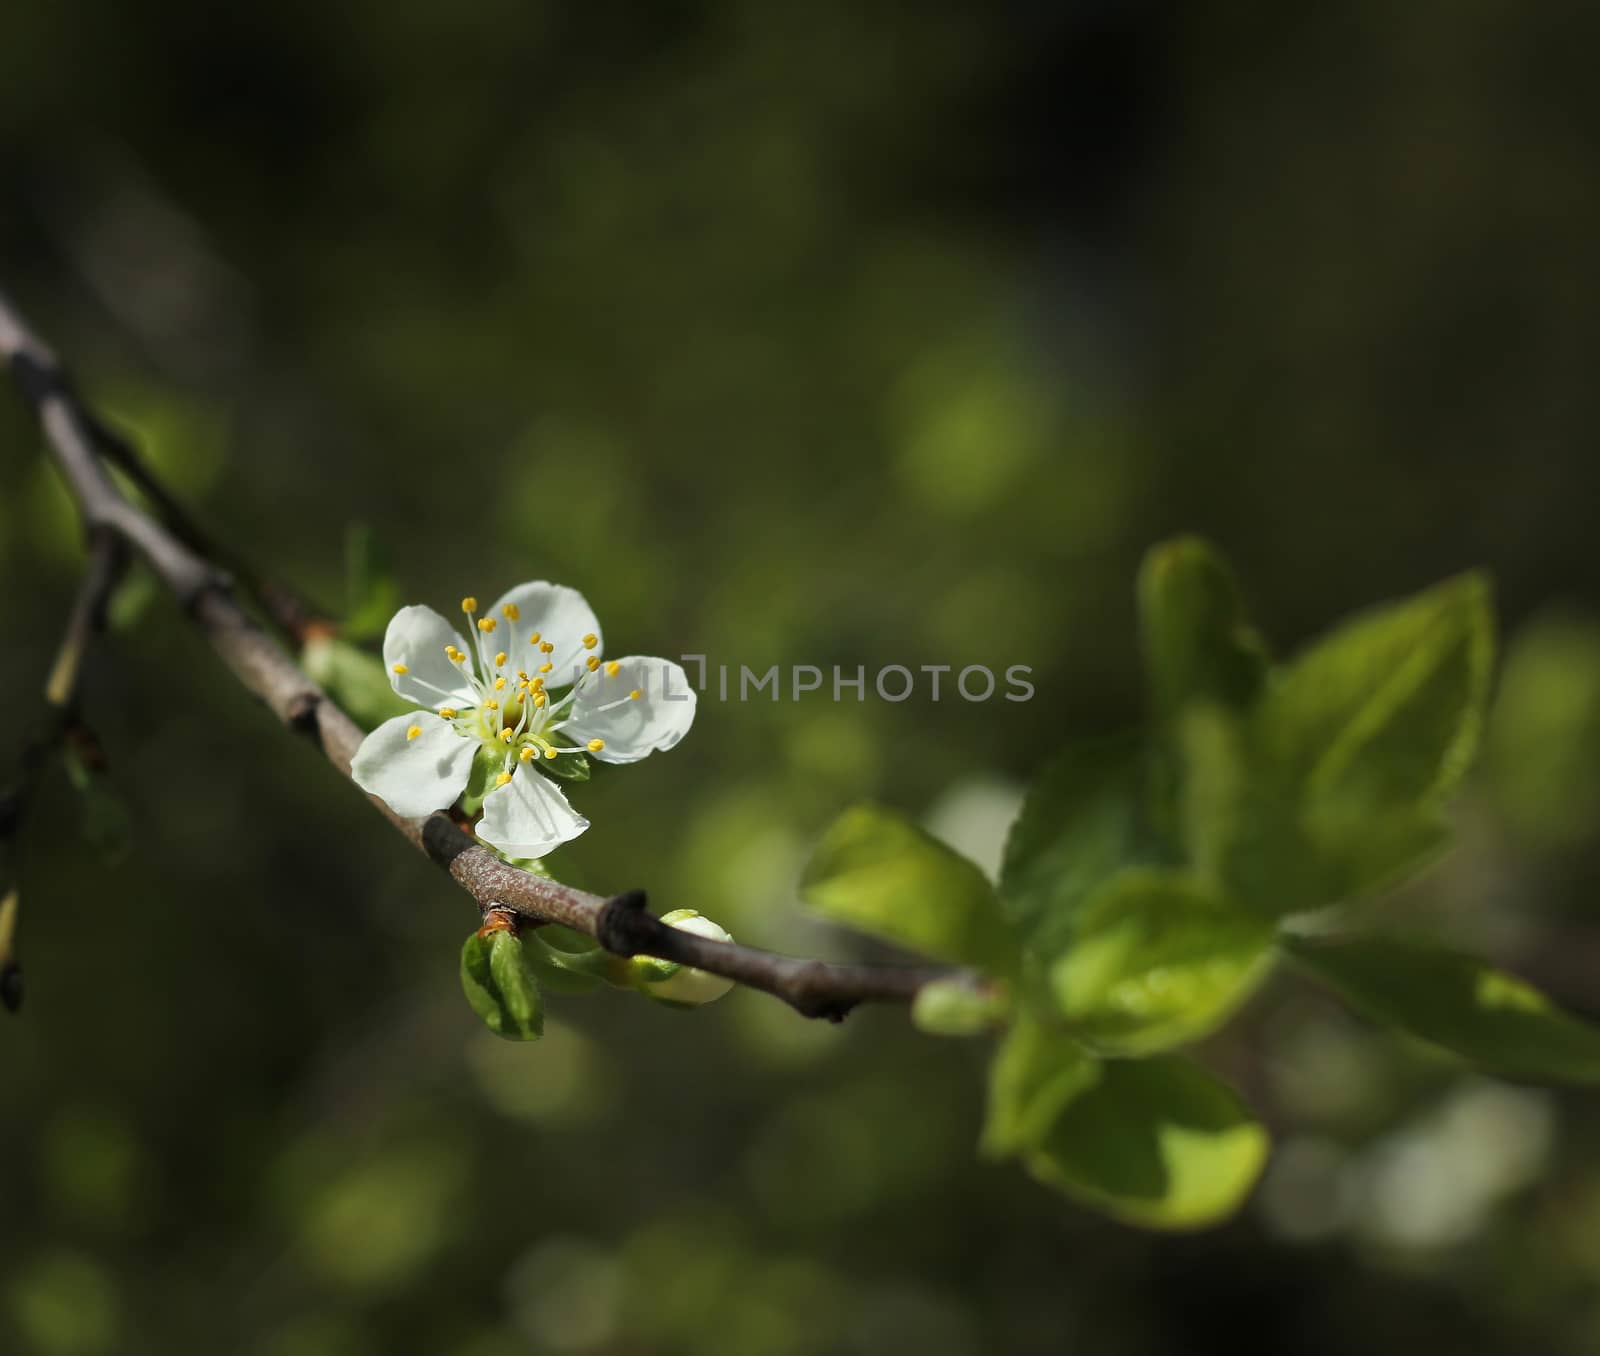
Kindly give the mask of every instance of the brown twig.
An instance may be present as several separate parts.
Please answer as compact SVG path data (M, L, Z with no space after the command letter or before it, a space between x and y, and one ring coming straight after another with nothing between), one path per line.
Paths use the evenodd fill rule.
M22 826L52 754L66 743L73 747L86 767L97 768L100 762L99 743L80 717L78 698L85 659L95 637L104 628L106 605L126 566L127 553L122 540L107 530L96 528L90 534L89 559L43 692L46 706L41 730L22 747L16 780L0 790L0 1005L13 1013L21 1007L22 977L17 944L20 898L15 869L16 848Z
M0 353L37 416L90 533L109 533L135 548L203 630L226 667L289 728L311 738L345 778L364 735L342 710L305 676L291 658L234 599L228 577L213 558L125 499L101 462L108 454L102 427L78 398L63 368L0 295ZM908 1002L933 979L967 977L965 972L943 968L842 965L785 956L738 944L717 942L675 929L646 912L644 892L634 891L609 899L513 867L475 841L442 812L421 819L397 815L381 799L368 798L412 842L446 870L476 901L481 912L500 906L534 923L560 923L593 938L618 955L647 955L700 968L781 998L805 1016L839 1020L860 1001Z

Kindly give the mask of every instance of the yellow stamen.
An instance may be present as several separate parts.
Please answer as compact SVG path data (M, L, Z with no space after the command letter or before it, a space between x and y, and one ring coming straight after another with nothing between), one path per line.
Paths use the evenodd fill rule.
M507 603L501 608L502 613L509 621L514 622L519 619L520 613L518 606L513 603Z
M535 757L535 751L532 746L524 745L520 751L519 756L521 760L525 762L529 761Z
M536 691L533 698L536 708L544 706L548 700L547 694L542 691Z
M541 665L539 670L540 674L552 672L553 668L553 663L547 661L545 664Z
M598 644L598 637L594 633L590 633L583 636L582 643L585 648L592 649Z
M503 728L500 733L500 737L503 742L510 743L514 737L514 730L509 726Z
M497 618L489 617L478 619L477 626L482 633L492 633L496 628L498 624Z
M531 644L537 645L541 639L541 632L535 631L530 635L529 642Z
M587 747L590 752L600 752L604 747L604 740L595 738L588 741Z
M483 704L486 709L493 710L499 709L499 703L493 699L488 699Z
M542 653L548 654L552 653L555 647L551 642L545 641L540 643L539 647Z
M641 698L643 694L639 689L635 688L629 692L629 699L636 700Z
M498 652L493 660L496 667L503 667L507 660L507 656L506 652Z
M545 686L545 679L541 676L537 676L531 679L531 686L536 691L542 691Z
M392 666L392 671L398 675L404 675L408 673L409 669L407 665L403 663L398 663Z
M457 714L455 708L445 706L440 708L438 714L445 719L454 719Z
M591 655L586 658L586 666L590 672L596 671L600 668L601 662L597 656Z
M461 601L461 610L465 613L469 614L476 611L478 606L478 600L473 596L466 596Z
M498 676L494 681L493 688L498 691L503 690L507 684L507 679L503 676Z
M617 661L610 661L605 664L605 671L608 676L616 676L620 669L620 663Z
M406 736L408 740L418 737L421 733L421 726L413 725L407 729Z
M548 746L544 750L544 757L548 760L554 760L558 755L558 749Z
M512 779L512 774L506 771L502 771L497 775L496 782L497 786L506 786Z

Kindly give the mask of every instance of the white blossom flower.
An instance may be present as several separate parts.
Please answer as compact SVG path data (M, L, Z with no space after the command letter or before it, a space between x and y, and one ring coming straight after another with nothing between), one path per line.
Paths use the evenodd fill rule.
M433 608L406 606L391 620L384 641L383 656L395 693L424 709L388 720L369 734L351 763L353 780L402 815L419 816L447 807L465 791L479 752L498 763L494 786L484 797L477 835L509 856L537 858L584 832L589 822L571 808L561 790L537 770L580 754L610 763L630 763L678 744L693 722L697 698L680 666L664 659L635 656L604 660L599 622L580 593L568 587L537 580L513 588L480 615L475 597L461 600L470 642Z

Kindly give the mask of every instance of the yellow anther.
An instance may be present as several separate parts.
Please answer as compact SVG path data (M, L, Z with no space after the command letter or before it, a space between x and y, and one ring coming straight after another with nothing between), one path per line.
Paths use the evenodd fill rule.
M517 674L518 678L524 682L528 681L529 677L528 673L524 670L518 669Z
M597 753L604 748L604 740L597 738L587 741L587 747L588 751Z
M421 733L421 726L413 725L406 730L406 736L408 740L418 737Z
M586 666L590 672L597 671L600 667L601 662L597 656L591 655L586 658Z
M498 620L490 616L477 620L477 626L480 631L486 634L491 633L495 630L498 624Z
M469 614L476 611L478 606L478 600L473 596L466 596L461 601L461 610L465 613Z
M540 666L539 672L543 674L551 672L553 669L553 663L547 661L547 662Z
M544 689L545 685L545 679L541 676L537 676L531 679L531 686L536 691L540 691Z
M507 684L507 679L503 676L498 676L494 681L493 686L496 691L503 690Z
M551 642L545 641L540 643L539 647L542 653L548 654L552 653L555 647Z
M640 699L643 695L640 689L635 688L629 692L629 699L634 700Z
M506 652L498 652L493 660L496 667L504 667L508 657Z
M598 637L593 633L588 633L582 639L582 643L585 648L592 649L598 644Z
M521 761L525 762L529 761L535 757L535 751L533 747L529 745L524 745L520 751L519 756Z
M533 698L536 708L544 706L548 700L547 694L542 691L535 691Z
M499 709L499 703L493 699L488 699L483 704L486 709L493 710Z
M547 745L543 750L545 759L552 760L558 756L558 749Z
M514 622L519 619L520 613L518 606L513 603L507 603L502 606L502 614L510 621Z
M512 773L505 771L501 771L496 778L496 782L497 786L506 786L512 779Z
M605 671L608 676L616 676L620 669L620 664L617 660L609 661L605 664Z
M403 663L398 663L392 666L392 671L398 675L404 675L408 673L409 669L407 665Z
M514 737L514 731L511 727L507 726L500 731L500 737L503 742L510 743Z
M439 709L438 714L445 719L454 719L457 714L456 709L448 706L444 706Z
M541 632L535 631L529 636L529 643L536 645L541 641Z

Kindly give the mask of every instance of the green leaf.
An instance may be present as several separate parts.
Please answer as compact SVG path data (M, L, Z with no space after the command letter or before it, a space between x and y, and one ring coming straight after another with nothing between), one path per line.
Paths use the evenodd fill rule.
M539 762L540 771L556 780L578 782L588 781L591 776L591 764L587 754L579 752L572 754L564 754L555 759L544 759Z
M1367 1017L1451 1052L1477 1067L1498 1074L1541 1081L1600 1083L1600 1029L1563 1012L1529 984L1480 960L1423 942L1391 937L1368 936L1337 939L1283 938L1281 946L1297 964Z
M1190 704L1203 701L1243 710L1255 700L1265 681L1268 664L1265 642L1247 622L1234 573L1208 543L1196 537L1184 537L1155 546L1147 553L1140 572L1138 590L1142 636L1150 685L1157 711L1170 718Z
M363 729L370 730L391 717L413 711L415 707L395 694L381 659L338 636L316 633L303 646L300 657L303 670Z
M1120 874L1085 902L1070 947L1050 966L1050 983L1056 1003L1074 1033L1103 1054L1145 1055L1198 1039L1216 1029L1259 984L1272 964L1272 931L1264 922L1244 914L1199 881L1172 871L1134 868Z
M994 1029L1007 1015L1010 1004L1007 996L994 990L980 990L962 979L944 979L930 982L919 989L913 1001L911 1015L914 1026L927 1034L957 1037L979 1035Z
M382 635L401 602L400 588L393 574L388 555L376 533L365 523L352 523L346 532L346 614L343 629L344 634L355 640L371 639Z
M1493 625L1488 582L1480 573L1460 576L1401 602L1373 609L1347 622L1300 654L1278 677L1260 711L1255 730L1262 752L1287 780L1312 797L1361 800L1373 805L1435 805L1457 785L1475 750L1483 718L1493 656Z
M893 810L865 804L846 812L826 831L801 879L800 894L809 905L830 919L940 959L1004 972L1016 966L1016 949L989 882L979 868Z
M536 978L515 932L508 928L492 928L471 934L462 947L460 971L463 990L471 1007L491 1030L509 1040L529 1041L538 1039L543 1033L543 1004Z
M1199 1066L1178 1056L1162 1056L1145 1060L1115 1060L1099 1065L1100 1077L1068 1102L1043 1136L1022 1157L1031 1174L1084 1203L1126 1222L1159 1229L1194 1229L1218 1222L1236 1210L1259 1176L1268 1155L1269 1136L1232 1091Z
M1043 1140L1065 1107L1100 1078L1101 1065L1067 1034L1051 1029L1024 1015L1016 1019L991 1060L986 1117L980 1147L990 1157L1003 1157L1031 1149Z
M1070 746L1037 778L1007 839L999 887L1003 909L1030 948L1053 958L1070 939L1077 910L1093 891L1129 864L1172 862L1175 855L1156 827L1144 739L1135 733Z
M1199 870L1221 880L1229 892L1266 918L1322 907L1387 887L1431 862L1450 840L1442 805L1470 763L1484 715L1493 647L1487 584L1480 575L1464 575L1408 600L1367 612L1311 646L1278 675L1255 710L1244 718L1204 707L1186 713L1180 729L1182 821L1188 854Z
M1217 708L1195 708L1181 721L1182 782L1180 815L1186 854L1198 874L1218 882L1223 890L1255 914L1267 920L1316 909L1391 886L1431 864L1449 844L1451 829L1439 811L1431 806L1377 804L1359 793L1310 797L1284 782L1249 745L1249 729Z

